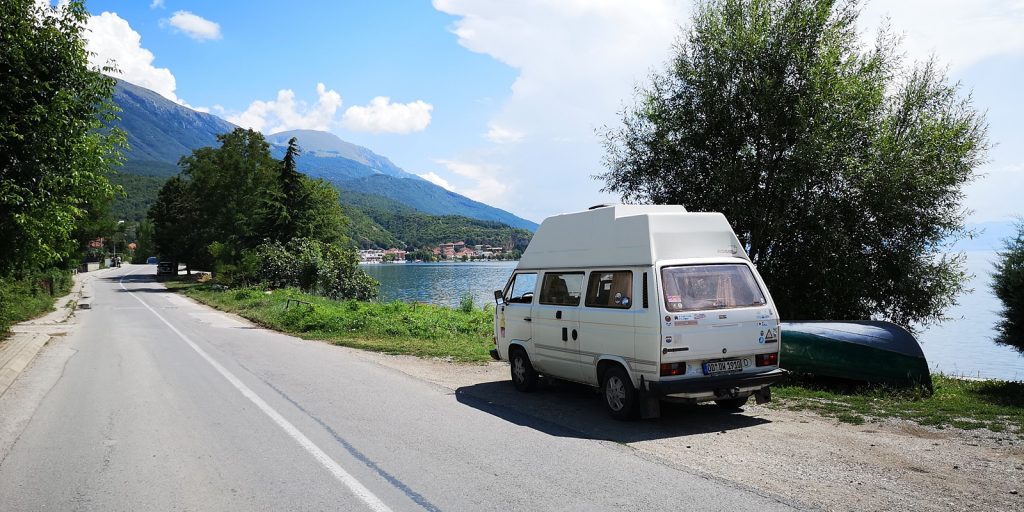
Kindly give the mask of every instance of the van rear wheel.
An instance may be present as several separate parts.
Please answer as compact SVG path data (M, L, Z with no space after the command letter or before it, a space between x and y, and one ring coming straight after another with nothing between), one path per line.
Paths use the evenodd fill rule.
M637 402L637 393L627 373L622 367L616 365L608 368L603 375L601 389L601 393L604 398L605 404L612 417L618 420L627 420L635 418L638 411Z
M529 392L536 389L538 380L538 376L532 365L526 352L521 348L516 348L511 351L510 357L511 379L516 389L522 392Z
M733 411L741 409L749 400L749 396L740 398L716 400L715 403L720 407L727 410L733 410Z

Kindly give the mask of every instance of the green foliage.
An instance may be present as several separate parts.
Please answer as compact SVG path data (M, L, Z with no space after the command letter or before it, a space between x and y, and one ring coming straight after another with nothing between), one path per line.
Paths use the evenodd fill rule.
M153 241L155 249L162 259L175 262L188 262L190 266L211 268L212 260L207 248L212 241L206 238L208 231L201 216L198 197L192 193L191 183L179 175L169 179L160 190L156 201L147 215L154 227Z
M987 150L985 119L931 61L904 69L896 37L882 32L872 48L862 48L855 25L858 12L857 2L822 0L717 0L700 4L690 29L683 34L670 65L639 92L638 103L623 114L623 127L605 131L606 161L605 190L619 193L627 201L685 205L689 210L724 212L764 278L784 319L844 319L885 318L905 326L936 321L963 289L965 277L962 257L944 254L951 242L966 235L961 188L972 179Z
M1024 354L1024 220L1018 222L1016 236L1005 241L1004 250L998 254L998 259L994 265L992 289L994 294L999 298L1003 305L1001 313L1002 318L997 326L998 334L996 341L1015 348Z
M346 215L353 220L349 233L361 248L385 248L396 247L409 249L422 248L435 248L439 243L463 241L470 245L492 245L520 251L525 249L532 235L524 229L515 228L495 221L486 221L455 215L436 216L415 210L383 197L347 191L341 195Z
M69 292L73 283L69 272L64 270L51 269L46 271L38 271L22 278L0 277L0 337L4 336L13 324L33 318L53 308L54 297L62 296Z
M156 201L160 188L167 181L167 177L146 175L130 174L123 170L109 177L111 182L123 190L124 194L115 197L111 206L110 214L115 219L138 223L146 218L148 210Z
M407 354L423 357L442 357L460 361L484 362L490 360L488 352L492 346L493 310L475 309L469 312L440 306L397 302L385 303L358 301L338 301L303 293L295 289L274 290L269 294L258 288L246 288L235 290L222 290L210 285L185 285L169 283L172 288L179 288L190 297L223 310L235 313L268 327L309 339L326 340L335 344L388 353ZM288 299L298 299L312 305L293 302L288 306Z
M136 235L135 239L137 246L133 256L132 263L145 263L149 256L156 256L157 253L154 238L154 227L153 222L147 218L142 220L136 229Z
M244 254L241 265L219 275L218 281L231 285L256 285L274 288L294 287L304 292L340 300L352 299L367 300L376 297L378 283L360 269L355 252L313 239L295 238L284 244L275 241L265 243Z
M307 238L341 246L347 245L344 220L336 191L321 180L312 180L287 170L285 165L273 158L263 135L251 130L238 129L218 137L221 148L200 148L181 160L182 173L165 182L149 212L155 228L154 241L158 252L166 259L185 262L191 266L235 272L247 251L267 241L284 242L296 237Z
M71 259L77 247L75 234L87 235L80 221L102 217L98 213L116 192L105 176L109 169L120 162L124 134L117 130L102 130L103 123L116 119L111 97L115 82L89 67L84 36L85 25L89 15L81 1L72 1L58 8L30 0L5 0L0 6L0 156L0 239L5 240L0 252L0 274L23 273Z
M471 313L474 309L473 295L467 291L460 297L459 310L465 313Z

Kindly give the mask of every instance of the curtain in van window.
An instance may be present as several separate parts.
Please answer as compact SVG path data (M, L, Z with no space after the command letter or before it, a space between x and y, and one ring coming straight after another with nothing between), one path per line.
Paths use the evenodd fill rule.
M632 305L632 271L592 271L589 280L585 305L589 307L603 307L627 309Z

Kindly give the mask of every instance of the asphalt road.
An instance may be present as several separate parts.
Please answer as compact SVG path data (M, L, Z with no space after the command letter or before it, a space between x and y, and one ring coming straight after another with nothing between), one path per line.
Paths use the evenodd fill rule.
M483 404L468 404L449 391L323 343L302 340L260 329L170 293L152 279L155 266L136 265L112 271L92 285L92 309L77 313L78 326L67 336L54 339L0 401L0 509L7 511L64 510L663 510L789 510L790 504L747 490L741 483L713 480L649 460L618 443L587 439L520 416L512 421Z

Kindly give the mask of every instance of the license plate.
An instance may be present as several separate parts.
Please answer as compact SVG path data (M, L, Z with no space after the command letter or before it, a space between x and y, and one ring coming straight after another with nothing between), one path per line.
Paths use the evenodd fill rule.
M718 361L710 362L703 363L703 373L706 375L714 375L718 374L740 372L743 368L741 359L733 359L729 360Z

